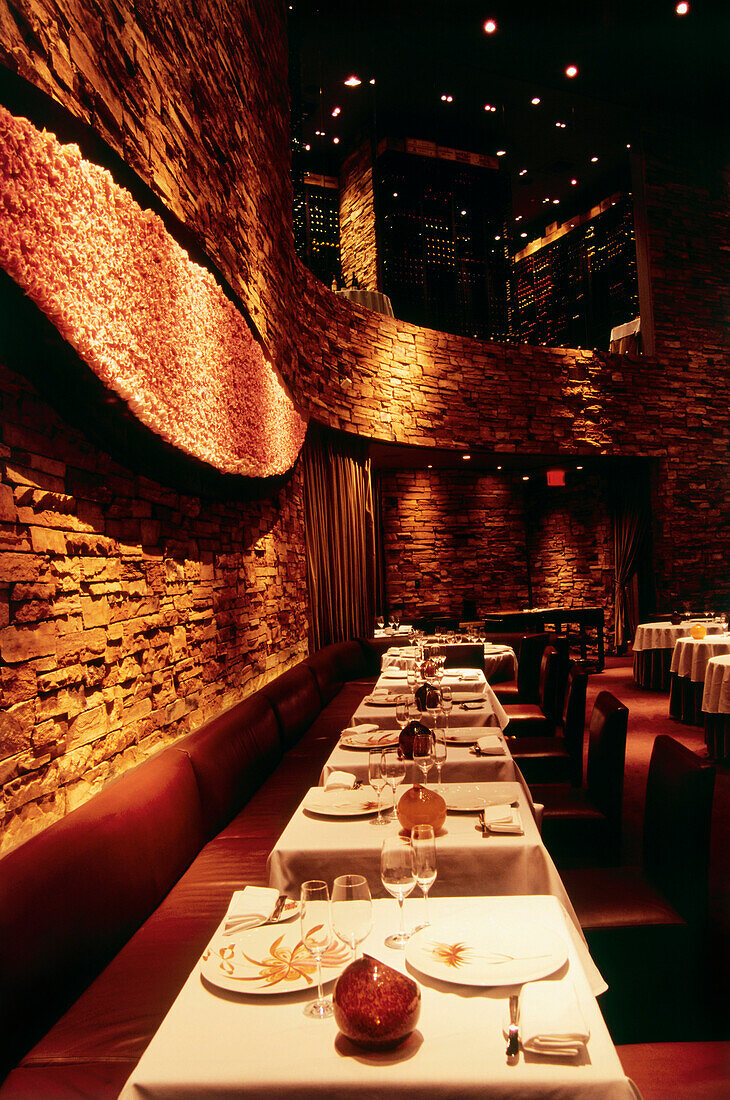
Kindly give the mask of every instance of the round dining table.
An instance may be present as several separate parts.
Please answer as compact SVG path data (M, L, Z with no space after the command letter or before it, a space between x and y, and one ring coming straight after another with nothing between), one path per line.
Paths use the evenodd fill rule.
M730 759L730 654L722 654L711 657L707 663L701 707L706 742L709 755L720 761L727 763Z
M705 620L699 619L689 619L676 625L666 621L638 624L633 644L633 672L635 681L638 686L654 691L668 691L670 684L670 668L674 647L679 638L689 636L691 628L696 622L702 622L708 634L722 634L726 628L723 620Z
M713 657L730 654L730 633L710 634L701 639L686 637L679 638L675 644L670 667L670 691L669 710L670 716L688 724L702 725L702 699L704 690L706 670L709 662Z

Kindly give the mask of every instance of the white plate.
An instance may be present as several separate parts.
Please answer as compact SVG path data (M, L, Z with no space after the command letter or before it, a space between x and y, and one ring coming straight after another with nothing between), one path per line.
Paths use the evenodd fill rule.
M313 988L316 992L316 962L301 942L299 925L290 925L283 929L274 924L259 927L242 933L235 938L219 935L214 938L201 959L201 973L208 982L222 989L249 994L279 994ZM336 940L322 959L322 974L324 983L333 980L343 971L351 958L350 949Z
M374 790L368 786L358 790L338 790L326 791L322 788L318 787L311 788L305 797L303 804L304 809L312 813L325 816L346 817L368 815L377 813L377 796Z
M365 733L342 736L340 740L340 745L346 748L361 750L368 750L372 748L383 748L397 746L399 738L399 731L395 730L380 731Z
M397 681L406 681L407 677L407 671L393 668L386 670L381 674L382 678Z
M423 974L443 981L472 986L500 986L520 984L551 975L564 964L568 955L568 945L556 934L527 919L518 921L511 920L509 926L502 925L498 920L475 920L456 916L420 930L408 941L405 952L406 961Z
M388 692L384 692L381 694L372 694L365 697L362 701L366 706L386 706L391 707L395 706L395 701L399 692L392 693Z
M475 744L479 737L483 735L483 727L455 727L448 730L445 740L447 744L462 745L471 745Z
M479 812L484 809L486 798L483 784L469 783L444 784L439 790L446 802L447 810L463 812Z

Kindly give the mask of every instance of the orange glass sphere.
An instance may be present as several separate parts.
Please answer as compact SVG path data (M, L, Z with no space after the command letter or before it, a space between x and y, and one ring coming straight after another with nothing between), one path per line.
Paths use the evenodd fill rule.
M702 640L706 635L706 626L700 623L693 623L690 629L690 633L693 639Z
M415 785L405 792L400 798L397 808L397 815L403 830L409 833L416 824L428 824L432 825L436 834L442 827L446 818L446 804L444 798L436 792L421 785Z

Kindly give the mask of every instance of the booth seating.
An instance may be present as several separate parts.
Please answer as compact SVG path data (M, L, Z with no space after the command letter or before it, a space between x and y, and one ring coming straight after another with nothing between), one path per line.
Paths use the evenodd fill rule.
M0 859L0 1078L1 1100L68 1097L102 1100L116 1097L224 914L233 891L247 884L266 885L266 857L309 786L317 784L322 765L362 697L370 690L380 666L379 654L368 643L353 640L324 648L243 701L114 780L89 801Z

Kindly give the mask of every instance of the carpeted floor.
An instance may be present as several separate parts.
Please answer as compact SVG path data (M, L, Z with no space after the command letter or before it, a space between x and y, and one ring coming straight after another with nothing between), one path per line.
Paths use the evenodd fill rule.
M702 727L684 725L668 716L668 694L647 691L635 685L632 672L632 656L623 657L608 657L604 673L589 675L587 698L587 715L599 691L609 690L629 708L624 794L624 820L622 862L630 866L641 865L641 833L647 772L654 739L659 733L667 733L701 756L707 757ZM712 963L708 994L714 1006L713 1020L718 1032L707 1038L730 1038L730 1013L728 1009L727 996L730 981L730 768L717 764L712 823L710 881L710 938Z

